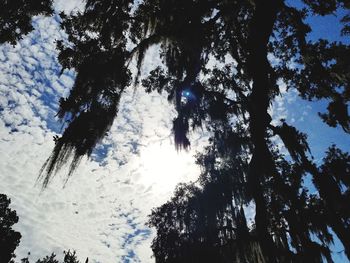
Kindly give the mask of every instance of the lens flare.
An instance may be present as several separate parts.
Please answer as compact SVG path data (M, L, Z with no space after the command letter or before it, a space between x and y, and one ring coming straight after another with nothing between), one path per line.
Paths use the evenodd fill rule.
M188 89L186 89L181 92L181 102L184 104L191 103L195 102L197 98L195 94Z

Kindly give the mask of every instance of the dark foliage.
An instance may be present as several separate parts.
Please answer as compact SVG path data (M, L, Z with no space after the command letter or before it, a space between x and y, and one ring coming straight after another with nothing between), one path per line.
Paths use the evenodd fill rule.
M34 29L31 24L31 20L33 16L40 15L51 15L53 12L52 7L52 0L32 0L28 1L24 0L0 0L0 44L8 42L15 45L17 41L21 39L23 35L27 34Z
M18 222L18 217L15 211L9 208L11 201L6 195L0 193L0 262L6 263L11 261L11 259L15 257L14 253L13 253L16 248L20 243L21 235L20 233L12 229L12 226Z
M120 98L125 88L130 83L130 73L126 65L128 54L126 47L127 40L124 33L128 26L127 22L123 19L129 16L131 6L128 1L87 1L85 12L72 17L67 17L61 14L63 20L61 27L68 33L71 46L65 46L60 40L57 47L60 51L59 60L63 67L62 70L69 68L75 68L77 72L76 80L69 96L60 100L60 109L58 113L58 117L69 124L61 138L55 138L56 145L53 152L43 168L44 177L44 186L49 182L50 176L72 156L71 173L75 168L82 156L91 154L92 150L101 139L105 136L112 124L117 114Z
M81 262L77 259L75 251L71 252L69 249L68 251L64 251L64 257L62 263L78 263ZM61 262L56 259L56 255L53 253L49 256L45 256L44 258L40 259L37 260L36 263L59 263ZM23 258L22 260L21 258L21 263L30 263L29 259L27 258ZM88 263L88 257L85 262L86 263Z

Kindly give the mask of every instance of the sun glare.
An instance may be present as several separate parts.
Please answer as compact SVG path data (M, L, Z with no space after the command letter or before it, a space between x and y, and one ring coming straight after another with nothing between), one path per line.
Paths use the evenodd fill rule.
M152 186L153 190L162 193L173 191L178 183L183 182L188 182L197 178L199 174L199 169L195 164L195 159L193 156L193 152L189 152L183 151L177 152L172 144L167 141L160 142L154 143L142 149L140 153L141 167L141 179L145 185Z

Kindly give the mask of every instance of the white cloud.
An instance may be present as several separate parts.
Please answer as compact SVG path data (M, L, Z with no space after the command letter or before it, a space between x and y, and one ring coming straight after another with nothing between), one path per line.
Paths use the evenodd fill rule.
M72 12L84 11L83 10L85 5L85 1L83 0L68 0L70 1L64 0L57 0L55 1L54 2L54 8L56 12L64 12L68 14Z

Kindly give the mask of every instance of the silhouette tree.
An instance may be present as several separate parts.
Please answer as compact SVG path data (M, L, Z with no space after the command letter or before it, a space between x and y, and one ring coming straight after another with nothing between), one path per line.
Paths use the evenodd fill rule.
M64 255L63 262L61 263L78 263L81 262L77 259L75 251L71 252L69 249L68 251L64 251ZM36 263L60 263L56 258L56 257L55 253L53 253L49 256L45 256L44 258L40 259L37 260ZM30 263L29 259L27 258L23 258L22 260L21 258L21 263ZM88 263L88 257L85 262L86 263Z
M12 43L10 44L15 45L17 41L21 39L22 35L28 34L29 32L33 30L33 26L31 24L31 20L33 16L40 15L51 15L53 12L52 7L52 0L33 0L29 1L21 0L2 0L0 3L0 44L7 42Z
M11 201L6 195L0 193L0 262L13 262L11 261L15 256L13 252L20 243L21 234L18 232L12 229L12 226L18 222L18 217L15 211L9 208Z
M316 182L320 195L309 193L307 188L303 184L303 178L306 172L304 167L286 160L273 149L272 153L275 159L275 174L260 183L263 189L263 197L266 203L266 219L267 231L272 240L270 247L273 258L267 258L264 245L257 228L257 218L252 222L247 222L244 210L249 210L249 195L253 196L250 191L249 178L245 177L249 168L249 159L247 153L241 152L233 160L232 145L223 145L229 149L222 150L222 138L225 142L233 140L227 138L233 135L216 134L205 153L197 157L203 169L198 182L185 185L179 185L173 198L167 203L153 211L150 217L149 224L157 229L157 236L154 240L152 246L157 262L315 262L332 262L329 246L333 241L333 237L328 228L333 229L342 242L348 256L348 226L349 216L343 213L347 213L349 188L339 192L339 185L329 183L334 181L335 174L346 176L350 169L348 155L333 147L329 151L321 167L313 168L318 175L313 178L325 182L321 191L320 183ZM334 197L334 192L339 194L332 204L326 202Z
M302 8L294 7L290 1L278 0L147 0L141 1L87 0L84 12L67 16L61 13L61 27L67 32L69 43L58 41L59 57L62 69L73 68L77 71L76 81L68 97L61 99L58 115L67 125L62 137L55 137L56 144L53 152L43 167L41 174L45 186L56 171L72 157L70 175L84 155L90 155L94 147L107 133L117 114L119 101L126 87L131 84L130 60L137 60L137 72L134 83L139 86L145 53L152 45L158 45L163 64L150 72L141 82L146 91L168 92L168 100L174 104L178 114L172 123L176 149L187 149L190 145L189 132L204 125L212 132L210 146L197 159L203 170L198 183L178 186L173 199L152 213L149 224L157 228L157 235L152 246L157 262L301 262L332 262L330 247L333 240L331 228L344 245L346 255L350 259L349 210L349 180L350 162L348 154L331 145L321 166L313 162L306 136L284 120L274 127L269 111L271 103L280 92L278 81L284 81L290 89L295 89L303 99L328 101L327 112L318 114L325 123L333 127L340 126L346 133L350 133L350 120L348 112L350 81L349 45L322 39L309 41L306 35L313 30L306 22L308 17L332 14L341 9L349 12L350 6L349 0L302 1ZM310 194L304 183L306 176L311 176L319 193ZM254 222L247 221L245 206L255 206ZM289 154L283 156L275 145L276 137L281 140ZM341 19L344 24L343 35L349 34L349 15Z

